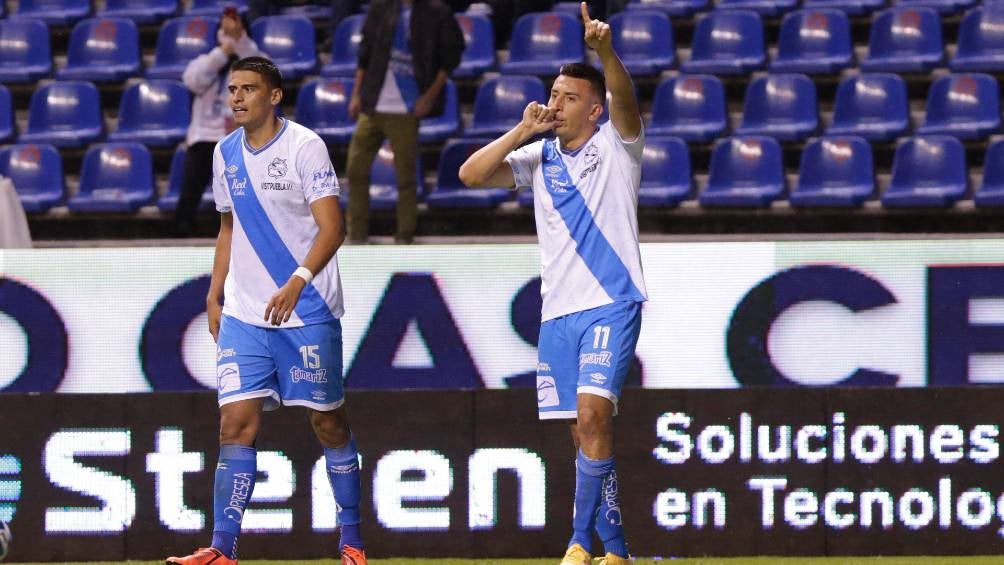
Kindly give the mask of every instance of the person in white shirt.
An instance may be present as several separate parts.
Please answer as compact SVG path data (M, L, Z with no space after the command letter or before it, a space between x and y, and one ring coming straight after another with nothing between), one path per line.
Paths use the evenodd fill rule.
M358 454L345 409L342 379L342 291L335 253L344 240L344 222L339 204L340 188L324 142L312 130L276 116L275 109L282 100L281 73L271 60L250 56L230 66L229 104L238 128L214 147L213 190L221 221L207 302L209 329L217 344L217 369L221 450L215 477L213 539L211 545L185 557L170 557L166 562L184 565L237 565L236 542L244 512L253 492L256 473L255 441L260 428L262 411L288 405L308 407L311 425L324 450L329 480L337 501L343 563L366 565L359 528L360 492Z
M609 25L589 17L585 1L581 5L586 44L597 51L604 72L584 64L562 65L546 106L531 101L516 127L475 153L462 166L458 175L465 184L475 187L532 187L537 231L541 249L543 309L538 349L537 389L538 411L540 419L570 418L573 440L577 448L575 507L572 535L562 565L589 565L594 527L607 552L600 564L628 564L628 549L624 538L614 458L612 417L616 414L619 395L634 354L641 326L641 305L647 298L639 251L637 212L644 134L632 81L614 50ZM599 126L608 89L610 120ZM555 137L520 146L536 136L553 131Z
M248 35L246 26L236 9L228 9L223 13L217 33L218 45L210 51L199 56L189 62L182 75L182 81L193 94L192 115L186 138L186 150L181 191L173 219L175 235L185 237L191 235L196 229L198 210L204 192L211 180L213 152L216 143L235 128L228 102L229 94L227 90L229 65L238 59L259 55L258 45Z

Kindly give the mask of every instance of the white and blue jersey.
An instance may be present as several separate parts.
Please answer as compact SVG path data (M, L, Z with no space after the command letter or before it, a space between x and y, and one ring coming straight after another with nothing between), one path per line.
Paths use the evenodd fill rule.
M221 140L214 150L213 189L217 210L225 213L232 212L234 220L229 270L224 287L224 314L251 325L271 327L263 318L269 299L288 279L305 258L319 231L311 213L310 204L321 198L340 195L340 188L325 144L313 131L283 118L281 127L275 137L259 149L250 148L242 127ZM333 321L343 315L343 300L337 260L334 256L303 290L291 318L281 327L288 328Z
M514 151L505 158L512 169L517 187L531 186L534 196L535 218L541 253L543 306L541 319L546 320L616 302L641 302L647 299L640 257L637 212L644 134L631 142L624 141L608 121L580 148L571 152L563 150L557 140L537 141Z

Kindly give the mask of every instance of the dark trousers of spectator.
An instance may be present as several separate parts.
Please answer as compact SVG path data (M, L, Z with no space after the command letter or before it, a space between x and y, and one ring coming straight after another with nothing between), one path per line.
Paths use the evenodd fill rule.
M188 236L193 232L197 221L198 210L203 194L212 178L213 156L216 142L197 142L187 147L184 163L182 184L178 202L174 217L174 224L177 235L182 236Z
M369 237L370 175L372 164L385 138L389 140L394 156L394 165L398 188L396 242L410 243L413 239L417 223L417 190L416 165L418 154L418 132L419 120L410 114L395 114L375 113L371 115L360 114L355 131L350 142L347 160L347 171L349 184L348 223L348 236L350 241L361 242Z

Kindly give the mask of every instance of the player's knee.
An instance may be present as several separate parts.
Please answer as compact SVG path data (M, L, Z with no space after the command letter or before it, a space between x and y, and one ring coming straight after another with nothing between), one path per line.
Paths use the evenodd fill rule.
M220 431L220 445L242 445L249 446L254 444L258 430L256 421L243 419L231 418L223 418L221 422Z
M350 432L347 422L333 413L317 412L311 413L311 423L316 436L322 445L326 447L333 448L341 447L348 443L350 436Z
M606 413L589 406L579 406L577 412L577 433L580 438L586 437L586 438L604 435L609 433L611 425L610 418Z

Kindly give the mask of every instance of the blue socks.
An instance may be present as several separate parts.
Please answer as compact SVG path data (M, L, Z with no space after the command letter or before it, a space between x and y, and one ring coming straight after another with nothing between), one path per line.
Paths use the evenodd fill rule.
M212 546L231 559L236 559L236 547L244 512L252 496L257 473L255 448L237 445L221 445L219 459L215 474L214 505L214 525Z
M360 521L360 477L357 448L354 438L350 438L349 442L345 446L338 448L325 448L324 452L326 461L328 478L336 500L337 514L337 520L341 529L340 550L345 544L361 550L364 549L359 527Z
M617 476L613 457L601 460L591 460L579 449L576 461L576 485L574 505L573 532L569 545L577 543L590 552L594 527L603 542L605 551L626 558L628 554L622 528Z

